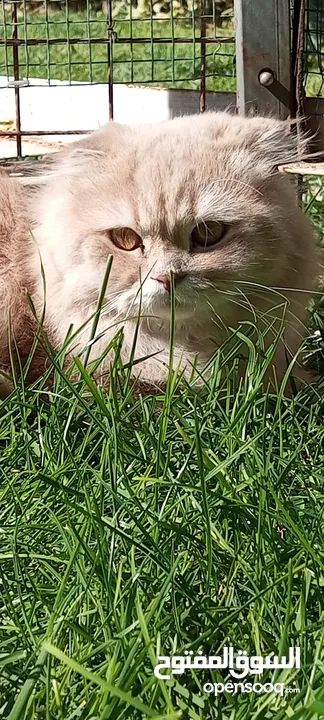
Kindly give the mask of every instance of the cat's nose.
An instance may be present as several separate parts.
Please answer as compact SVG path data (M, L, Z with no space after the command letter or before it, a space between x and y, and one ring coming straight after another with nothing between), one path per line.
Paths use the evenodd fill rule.
M170 293L171 287L171 280L169 275L165 274L162 274L158 276L153 278L153 279L157 281L163 285L166 291ZM186 273L174 273L173 275L174 279L174 283L175 285L179 283L180 281L186 277Z

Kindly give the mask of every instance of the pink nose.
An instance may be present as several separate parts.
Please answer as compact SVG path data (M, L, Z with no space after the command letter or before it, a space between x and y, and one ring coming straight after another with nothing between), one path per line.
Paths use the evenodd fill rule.
M166 274L162 274L157 277L153 278L153 279L157 281L163 285L166 291L170 293L171 285L171 283L170 276ZM174 273L174 281L175 285L181 281L186 275L185 273L182 274L178 273Z

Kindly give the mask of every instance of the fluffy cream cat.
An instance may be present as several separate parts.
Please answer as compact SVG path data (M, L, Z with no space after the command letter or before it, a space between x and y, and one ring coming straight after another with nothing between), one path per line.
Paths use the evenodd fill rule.
M201 367L227 337L229 329L247 321L264 324L282 316L282 307L287 304L284 339L275 358L276 375L281 378L287 366L287 358L295 354L305 332L305 306L318 276L313 230L296 203L296 194L289 179L277 171L277 166L297 159L296 138L287 123L259 117L243 118L224 113L208 113L151 125L125 126L112 123L59 153L46 174L34 189L23 187L3 173L0 177L0 368L9 373L8 326L10 321L22 362L26 361L36 327L26 299L26 290L31 295L39 317L46 306L44 327L53 345L59 349L72 322L76 331L94 314L109 255L114 255L103 311L97 329L98 341L91 345L91 360L101 354L121 322L124 326L123 358L128 361L139 311L142 315L136 349L136 358L155 354L133 368L145 382L164 384L169 356L170 310L170 271L174 273L176 310L174 362L186 367L189 373L197 353ZM90 319L73 344L73 355L86 346L93 325ZM38 349L31 366L30 379L44 372L45 355ZM274 327L267 333L268 343L273 339ZM46 298L40 264L45 272Z

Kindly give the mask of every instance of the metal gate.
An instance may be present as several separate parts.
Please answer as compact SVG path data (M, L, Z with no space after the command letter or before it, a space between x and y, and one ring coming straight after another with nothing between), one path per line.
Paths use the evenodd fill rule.
M127 97L135 99L134 88L158 88L167 98L169 115L228 107L243 113L253 110L282 117L305 113L313 116L310 124L321 127L324 110L324 97L307 97L307 93L322 95L324 71L324 1L318 0L271 0L225 0L82 0L2 0L0 19L0 158L3 139L11 143L12 156L30 155L30 138L47 138L51 142L96 129L82 125L82 117L92 104L92 96L84 88L99 87L105 108L99 122L111 120L116 114L116 98L121 97L120 87L129 88L123 102L127 104ZM80 112L80 121L71 126L54 123L60 112L68 118L68 108L73 109L74 98L80 97L80 87L85 99ZM25 109L37 93L40 98L38 108L31 109L27 123ZM53 87L61 88L56 104L52 108ZM53 119L53 126L44 121L46 108ZM64 97L62 88L70 88L66 103L59 99ZM147 96L147 103L156 102L156 93Z

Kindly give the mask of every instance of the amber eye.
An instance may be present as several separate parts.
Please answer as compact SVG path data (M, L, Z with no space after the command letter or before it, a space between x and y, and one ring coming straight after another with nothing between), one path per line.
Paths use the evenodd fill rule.
M120 249L127 251L132 251L138 248L143 246L142 239L136 232L129 228L115 228L109 231L110 238L114 245Z
M226 231L226 227L223 223L217 222L211 222L203 223L203 222L196 225L191 234L191 240L193 249L197 248L200 251L208 250L219 242L223 237Z

